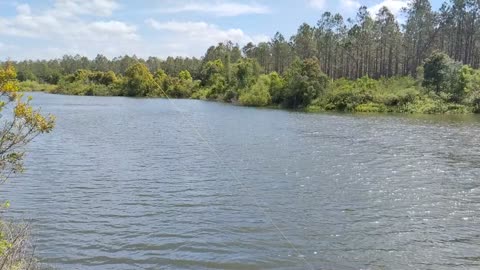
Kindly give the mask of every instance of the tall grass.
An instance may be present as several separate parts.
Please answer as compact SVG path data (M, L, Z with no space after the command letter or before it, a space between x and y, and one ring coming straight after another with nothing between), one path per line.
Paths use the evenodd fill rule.
M50 84L44 83L40 83L36 81L27 80L19 83L19 90L22 91L34 91L49 92L53 92L57 87L58 86Z

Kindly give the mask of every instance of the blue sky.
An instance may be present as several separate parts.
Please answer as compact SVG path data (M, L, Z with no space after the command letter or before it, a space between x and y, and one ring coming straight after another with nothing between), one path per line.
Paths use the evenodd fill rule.
M222 41L229 40L243 45L249 42L267 41L277 31L283 33L287 38L294 34L299 25L304 22L314 25L324 11L338 12L347 17L353 17L360 5L366 5L373 14L382 5L389 7L394 13L399 13L402 6L406 6L409 0L254 0L125 0L20 0L16 1L0 0L0 60L45 59L58 58L65 54L78 54L93 57L98 53L111 57L127 54L135 54L140 57L155 56L163 58L170 56L202 56L208 47ZM440 7L442 0L432 0L432 5L436 10Z

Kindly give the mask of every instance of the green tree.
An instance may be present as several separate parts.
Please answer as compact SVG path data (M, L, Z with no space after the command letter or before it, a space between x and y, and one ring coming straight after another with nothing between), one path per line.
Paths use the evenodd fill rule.
M311 102L313 100L319 97L326 88L328 81L328 77L321 72L319 62L317 58L310 58L303 61L297 60L295 61L287 72L286 77L287 82L284 99L284 106L291 108L302 108L308 106Z
M297 56L298 56L302 59L313 57L316 55L316 48L314 32L316 30L308 24L304 23L299 28L296 35L295 34L292 38L294 50Z
M223 98L227 88L227 81L225 77L225 69L223 63L220 59L215 60L207 62L204 66L202 70L202 75L203 79L202 82L203 86L210 89L206 97L212 99Z
M192 77L189 71L188 70L184 70L179 73L179 78L184 81L192 81Z
M424 67L423 86L433 91L438 94L443 93L452 95L452 99L459 101L462 97L464 93L464 90L461 83L460 77L462 65L459 63L454 61L447 55L443 53L435 52L425 61Z
M271 83L270 76L266 75L261 75L256 82L252 87L243 91L240 95L239 100L242 105L251 106L265 106L271 103L270 89Z
M127 69L125 75L125 83L124 87L125 95L133 97L136 96L146 96L152 92L157 86L152 75L148 69L144 64L140 63L136 63Z
M203 82L207 85L211 85L214 84L214 79L219 76L219 75L223 77L224 71L224 66L223 62L219 59L216 60L207 62L203 68L202 71Z
M432 10L431 5L429 0L414 0L409 2L408 8L405 11L407 15L407 20L405 26L404 40L406 51L404 63L405 70L405 74L414 74L417 68L421 63L430 53L433 46L431 46L434 39L435 29L435 15Z
M187 70L182 70L179 74L178 78L169 78L169 83L167 88L167 92L170 97L181 98L188 98L191 96L193 88L194 88L194 83L190 74Z
M242 89L248 87L254 83L256 79L259 75L261 70L261 68L256 59L243 59L236 63L234 68L235 72L235 76L237 83L238 88Z
M273 38L270 43L272 55L273 66L273 70L279 73L279 74L283 74L290 64L292 60L291 61L293 53L290 46L281 33L277 32Z
M280 104L284 101L285 81L277 72L273 72L268 75L270 79L270 84L269 91L271 98L272 103L276 104Z

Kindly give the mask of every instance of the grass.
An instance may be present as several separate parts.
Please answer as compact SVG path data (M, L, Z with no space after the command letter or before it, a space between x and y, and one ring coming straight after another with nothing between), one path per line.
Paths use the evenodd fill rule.
M47 92L49 93L54 91L57 87L58 86L50 84L44 83L40 83L36 81L32 81L28 80L29 81L24 81L19 83L20 92L21 91L36 91Z

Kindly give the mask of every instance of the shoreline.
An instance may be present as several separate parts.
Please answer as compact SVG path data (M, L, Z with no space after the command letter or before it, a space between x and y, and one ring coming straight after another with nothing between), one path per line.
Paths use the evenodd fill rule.
M23 89L19 91L25 93L41 93L53 95L85 97L110 97L108 98L116 97L136 99L161 99L170 100L168 99L177 100L194 100L218 103L234 106L252 108L261 109L278 110L301 113L312 114L334 114L357 115L429 115L480 115L480 112L477 113L473 111L473 108L470 108L472 111L464 111L460 112L456 111L451 111L432 113L412 112L395 110L387 111L364 111L332 110L328 110L316 107L311 105L305 108L291 109L293 108L286 108L279 105L255 106L242 105L238 102L229 102L219 99L208 99L172 97L152 96L143 96L134 97L119 95L78 95L66 93L52 93L48 91L40 90L27 90ZM461 104L451 103L454 105L459 105Z

